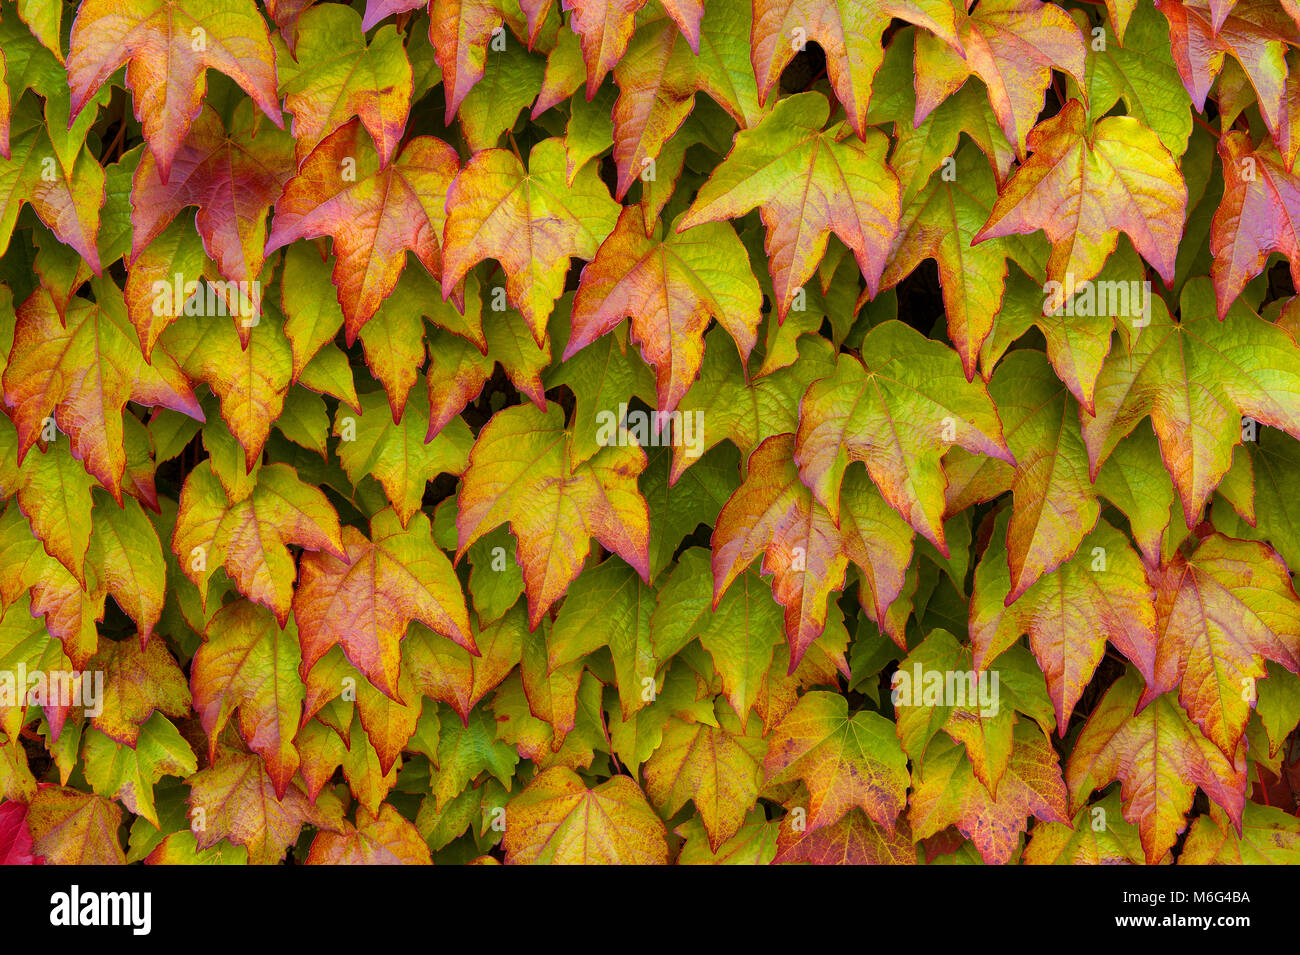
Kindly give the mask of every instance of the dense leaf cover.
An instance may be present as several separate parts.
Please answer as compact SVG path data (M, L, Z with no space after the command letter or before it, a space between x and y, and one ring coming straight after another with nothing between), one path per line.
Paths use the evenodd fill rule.
M524 0L2 0L0 21L0 863L1115 863L1300 862L1300 366L1300 7L1287 0Z

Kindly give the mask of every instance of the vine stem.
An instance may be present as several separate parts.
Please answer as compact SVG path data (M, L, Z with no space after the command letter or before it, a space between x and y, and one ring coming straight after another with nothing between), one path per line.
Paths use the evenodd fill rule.
M1264 804L1271 807L1271 803L1269 799L1266 785L1262 775L1262 769L1258 763L1256 763L1256 774L1262 796L1264 800Z
M1217 130L1199 116L1193 113L1193 121L1204 129L1217 140L1221 138L1221 132Z

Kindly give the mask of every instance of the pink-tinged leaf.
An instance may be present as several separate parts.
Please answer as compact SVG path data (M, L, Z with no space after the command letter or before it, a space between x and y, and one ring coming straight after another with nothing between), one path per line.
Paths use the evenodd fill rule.
M1296 223L1300 216L1300 179L1290 172L1274 147L1266 142L1254 149L1247 133L1231 129L1219 141L1218 149L1224 174L1224 194L1212 220L1210 239L1211 268L1218 316L1223 318L1248 282L1262 271L1269 253L1280 253L1289 259L1293 279L1300 279L1300 236Z
M310 9L298 22L299 40L293 53L297 72L285 83L286 70L282 64L281 76L286 108L293 116L292 132L295 138L297 158L300 163L321 140L354 117L358 116L377 146L381 166L388 163L396 151L407 124L412 94L412 69L403 45L403 38L394 27L382 28L367 45L363 26L355 11L338 4L327 4Z
M25 804L17 802L7 802L0 805L0 865L44 865L43 857L35 854L33 841L27 824L28 808Z
M770 256L779 317L785 319L797 290L811 278L834 232L853 252L873 297L898 230L901 188L896 175L884 164L888 138L874 131L858 142L843 123L823 132L831 104L818 93L807 93L784 98L756 127L737 134L733 148L704 185L677 227L679 232L709 221L738 218L758 206L767 231L766 250Z
M40 436L47 416L53 416L60 430L69 436L73 455L121 503L121 482L126 469L123 415L128 400L148 406L168 407L201 421L204 415L180 368L165 354L148 363L140 353L139 343L129 323L121 293L110 281L94 281L95 302L76 297L61 317L49 292L39 287L18 309L12 354L3 376L4 396L18 431L18 454L21 461Z
M518 541L517 558L523 572L529 603L530 628L535 629L544 614L578 576L588 555L592 537L625 560L646 581L649 577L648 509L636 483L647 462L646 455L634 440L612 441L588 460L574 465L572 440L564 430L562 412L557 405L544 414L530 404L500 410L479 434L464 475L457 517L457 561L478 538L508 521Z
M751 58L762 102L766 102L777 87L783 71L802 47L793 41L816 41L825 52L830 83L856 134L866 139L866 118L872 81L884 58L880 38L893 17L915 24L955 45L958 41L953 5L947 0L887 0L883 2L855 2L851 0L755 0Z
M1120 231L1128 235L1138 252L1157 270L1167 285L1173 284L1175 256L1186 216L1187 191L1183 176L1171 154L1155 134L1134 117L1109 115L1088 128L1085 106L1077 100L1070 100L1058 114L1034 127L1027 139L1032 154L1004 187L986 223L972 241L1044 230L1053 247L1047 265L1047 279L1074 287L1095 277L1117 245Z
M349 345L395 287L406 262L406 251L413 252L427 271L436 277L442 273L444 208L448 190L459 169L459 159L454 149L436 138L424 136L409 140L394 161L380 169L378 152L357 118L331 134L306 158L277 201L266 253L300 239L333 236L336 261L332 276L345 317Z
M747 479L721 509L712 538L713 604L715 611L730 585L760 553L763 557L761 572L772 575L773 596L785 609L785 634L790 647L790 673L794 673L805 653L826 627L828 598L832 591L841 589L850 559L862 569L879 616L901 591L912 545L912 535L903 521L886 504L860 471L851 475L845 483L839 528L802 481L794 463L794 435L784 434L766 439L749 457Z
M1287 330L1263 320L1240 301L1232 306L1222 321L1215 318L1211 283L1204 277L1190 280L1183 289L1177 323L1159 298L1154 296L1148 325L1124 330L1121 339L1104 363L1097 385L1094 417L1081 416L1091 472L1095 474L1117 444L1149 414L1160 444L1160 453L1182 500L1184 521L1190 528L1231 466L1234 447L1242 442L1242 415L1300 438L1300 408L1291 397L1300 393L1300 368L1296 343Z
M1053 67L1067 73L1080 83L1084 82L1086 49L1078 27L1062 7L1037 0L980 0L973 15L957 14L958 43L918 30L916 43L915 64L917 98L914 123L918 126L929 113L965 83L970 75L978 76L986 86L990 102L1003 133L1023 159L1025 153L1026 137L1042 110Z
M1285 564L1269 546L1258 542L1237 540L1215 533L1205 539L1186 557L1181 551L1155 573L1158 645L1154 678L1141 698L1144 706L1162 693L1178 690L1179 701L1193 723L1227 756L1235 752L1245 732L1254 699L1254 681L1266 676L1265 660L1272 660L1294 673L1300 670L1300 603Z
M240 110L230 133L224 129L220 117L209 108L203 110L190 128L188 136L176 152L166 181L152 153L144 154L133 178L131 204L134 210L131 260L133 265L149 245L186 206L197 206L196 224L208 256L215 261L223 276L231 282L252 283L262 273L267 214L293 172L293 146L290 137L276 129L256 130L248 109Z
M86 794L70 788L46 785L35 795L27 809L27 823L35 852L45 859L46 864L90 866L123 865L126 860L117 832L122 822L122 808L115 803L98 795Z
M996 668L997 657L1028 633L1032 651L1044 674L1061 733L1067 727L1075 706L1090 682L1110 640L1149 681L1154 678L1156 657L1155 596L1140 560L1121 533L1103 521L1084 540L1074 557L1052 572L1043 576L1015 602L1007 604L1011 581L1003 542L1007 517L1004 511L976 571L971 599L970 632L976 670Z
M415 826L403 817L390 804L383 804L377 817L370 814L364 807L358 808L356 828L345 823L341 834L320 831L313 841L306 860L307 865L432 865L428 846Z
M665 236L648 235L641 207L628 205L582 276L572 310L573 331L563 356L566 361L601 335L607 334L627 316L632 322L632 341L641 345L643 358L657 370L658 410L670 414L698 376L704 353L704 333L712 317L728 331L745 362L754 346L761 315L762 292L751 271L745 248L728 223L707 223L678 234L670 224Z
M896 819L905 806L909 777L907 761L894 732L893 725L881 715L864 709L850 716L846 698L829 691L808 692L771 732L764 767L767 784L801 781L808 787L807 830L814 830L834 823L855 808L861 809L879 826L893 833Z
M763 115L748 58L749 3L744 0L722 0L709 5L699 26L698 40L694 43L673 18L647 19L633 36L627 51L614 68L614 80L620 92L613 109L613 156L619 171L614 195L621 201L633 183L665 175L653 165L662 159L665 166L669 164L665 147L678 134L693 109L696 92L704 92L742 127L753 127Z
M300 659L296 626L291 624L282 630L271 613L246 600L227 604L210 620L204 642L193 658L191 669L193 705L209 738L209 762L216 759L218 739L234 711L238 708L240 734L251 749L265 760L277 797L283 799L300 761L292 742L300 721L304 691L298 672Z
M1231 55L1241 66L1255 91L1260 112L1268 129L1277 135L1283 114L1287 71L1285 59L1286 46L1300 44L1300 29L1280 6L1267 0L1241 0L1224 16L1224 6L1214 13L1204 3L1183 3L1178 0L1157 0L1156 5L1168 21L1174 63L1197 111L1203 111L1211 87L1222 68L1225 55Z
M118 0L86 0L79 8L71 30L68 73L72 96L72 117L76 117L104 83L122 65L127 63L126 82L134 96L135 110L165 182L193 120L198 116L206 82L204 72L209 67L229 75L276 125L283 125L276 87L275 59L266 24L252 0L141 0L124 7Z
M1185 819L1197 787L1226 812L1236 827L1240 828L1246 788L1246 760L1243 746L1230 761L1189 720L1171 696L1163 694L1138 712L1143 690L1141 678L1131 670L1108 690L1097 704L1074 745L1065 773L1074 807L1082 807L1093 791L1120 779L1125 819L1137 826L1148 864L1156 864L1168 851L1186 825Z
M388 17L419 9L428 5L426 0L367 0L362 23L362 31L368 31Z
M929 838L952 824L975 846L986 864L999 865L1011 861L1030 815L1044 822L1068 823L1070 812L1058 757L1040 727L1024 719L1015 725L1013 751L995 799L977 779L961 747L941 736L928 750L916 774L908 818L915 838Z
M343 539L345 560L326 553L308 554L302 560L299 583L293 601L303 653L301 671L304 677L334 644L340 644L349 658L379 690L397 700L401 652L400 645L410 622L415 619L478 655L471 633L463 592L447 557L437 548L427 516L418 512L404 530L395 512L387 508L372 517L370 541L354 528L346 527Z
M475 264L490 256L500 262L506 276L508 301L521 313L539 346L545 341L547 319L563 291L571 256L590 261L617 223L620 206L612 199L592 164L586 165L569 184L566 177L567 162L563 139L554 136L533 146L526 169L518 156L506 149L486 149L473 155L447 193L447 214L442 282L444 300Z
M942 343L930 340L901 322L888 321L872 329L862 343L862 360L841 353L833 374L811 385L800 404L800 419L795 456L801 478L836 521L839 515L840 487L850 461L862 461L887 502L944 554L948 554L942 524L944 494L948 481L939 461L952 444L1011 464L1015 460L1007 446L998 414L982 380L967 381L956 353Z

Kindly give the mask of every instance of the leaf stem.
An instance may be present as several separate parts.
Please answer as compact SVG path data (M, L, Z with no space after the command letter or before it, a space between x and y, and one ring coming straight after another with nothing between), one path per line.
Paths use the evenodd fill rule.
M1217 140L1221 138L1221 133L1200 117L1200 116L1193 112L1192 117L1194 122L1205 130Z

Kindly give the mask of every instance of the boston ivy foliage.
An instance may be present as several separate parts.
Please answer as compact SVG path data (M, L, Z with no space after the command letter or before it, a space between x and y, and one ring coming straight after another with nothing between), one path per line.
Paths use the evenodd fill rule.
M1300 603L1291 574L1300 564L1300 12L1290 0L526 0L88 0L0 2L0 610L0 862L1162 863L1300 862Z

